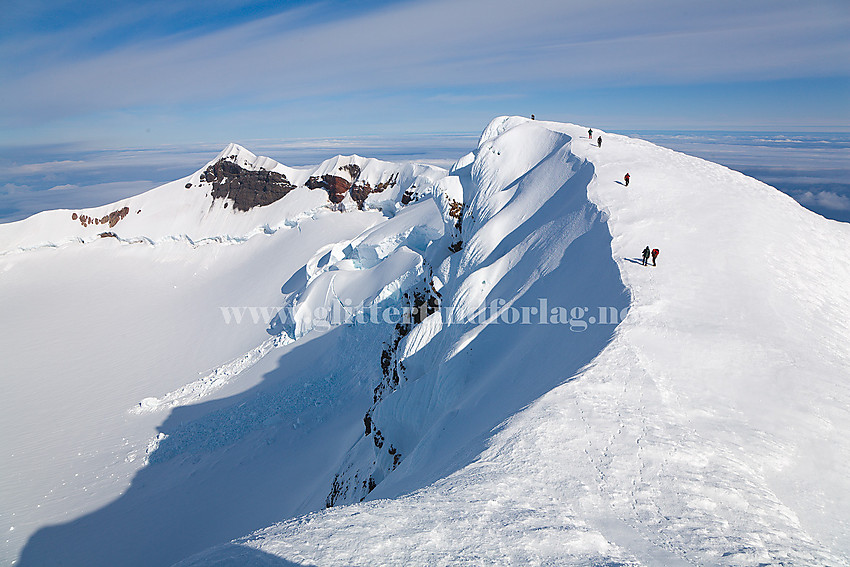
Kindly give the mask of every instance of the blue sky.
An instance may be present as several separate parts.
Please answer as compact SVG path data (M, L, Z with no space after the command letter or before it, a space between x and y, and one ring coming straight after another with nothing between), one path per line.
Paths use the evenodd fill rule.
M675 0L620 1L410 0L255 2L243 0L121 2L103 1L32 0L5 6L0 33L0 146L57 143L87 143L95 147L145 147L164 144L327 136L384 135L417 132L476 132L499 114L529 114L616 130L643 129L850 130L850 4L846 1L723 0L699 2Z
M339 153L427 160L441 165L473 148L476 136L495 115L518 114L588 125L616 132L683 131L850 132L850 3L846 0L643 0L385 0L343 1L155 0L135 3L116 0L16 0L3 6L0 39L0 223L47 208L92 206L116 200L194 171L232 141L291 165L312 164ZM830 183L843 180L848 166L840 145L831 144ZM747 143L748 151L773 168L777 159ZM683 139L666 137L672 147Z

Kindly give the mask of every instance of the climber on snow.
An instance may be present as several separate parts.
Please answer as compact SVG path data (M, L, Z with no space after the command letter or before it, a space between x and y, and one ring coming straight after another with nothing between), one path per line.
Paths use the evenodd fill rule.
M651 251L652 260L653 262L653 266L656 266L656 259L660 252L659 249L655 248Z
M629 173L626 173L624 177L625 186L627 187L629 184L630 177Z
M648 261L651 253L650 250L649 246L646 246L642 253L643 263L644 266L648 265Z
M593 136L593 130L591 129L588 130L589 138L590 139L592 140Z
M598 147L602 148L601 147L602 143L602 139L600 135L597 140Z

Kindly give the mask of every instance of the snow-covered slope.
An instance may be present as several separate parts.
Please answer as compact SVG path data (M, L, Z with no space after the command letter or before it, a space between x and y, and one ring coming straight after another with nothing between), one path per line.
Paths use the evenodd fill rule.
M338 157L302 171L291 170L232 145L208 165L225 158L249 171L275 170L299 185L274 203L238 211L232 198L211 198L212 183L197 183L208 168L133 198L93 210L47 212L0 228L0 358L3 362L0 422L3 456L0 462L0 529L6 534L0 563L11 564L36 529L85 515L117 499L150 460L163 459L183 438L173 434L166 410L253 389L261 382L294 337L274 327L274 313L297 296L308 294L322 283L320 274L308 290L305 269L334 270L337 262L316 267L327 248L345 249L350 241L396 215L408 219L412 245L397 255L406 261L391 270L379 266L379 278L360 287L364 295L377 294L416 264L423 238L443 229L437 208L402 202L430 191L446 170L415 164L394 164L356 156ZM302 184L327 174L384 188L367 196L362 211L348 192L339 203L332 203L325 188L310 189ZM120 521L112 522L115 548L81 537L79 556L64 548L62 560L91 564L126 564L126 560L107 560L109 552L133 549L118 537ZM261 526L256 519L265 515L260 509L246 521L237 513L223 528L226 540ZM171 512L165 521L139 508L132 518L173 528L187 518ZM160 544L161 553L176 559L199 547L190 537L186 543ZM128 529L123 534L137 542L138 562L150 565L153 555L140 553L152 540ZM79 218L96 219L125 207L132 212L114 223L81 223ZM38 553L36 563L53 563L61 545ZM337 391L315 389L309 399L334 398ZM229 433L232 439L263 426L263 421ZM279 501L264 523L281 518ZM208 442L197 439L180 446L194 450ZM222 535L212 531L206 545L220 541ZM268 473L266 483L278 483L274 473ZM210 406L191 407L203 415ZM320 503L329 487L321 485ZM307 399L296 392L299 404Z
M179 565L393 565L432 564L669 565L838 565L850 562L850 478L841 468L850 458L850 269L846 263L850 227L814 215L780 192L734 171L637 140L571 125L504 117L489 124L477 148L448 171L339 157L305 173L246 156L246 169L279 171L296 187L274 204L234 213L200 190L174 223L127 224L120 243L54 227L66 210L1 227L0 289L11 324L3 327L3 358L12 362L12 396L1 415L14 452L0 485L25 532L66 515L67 524L42 529L26 542L19 564L167 565L210 547ZM352 163L373 187L398 174L398 188L366 197L362 212L349 194L344 214L326 201L335 192L303 187ZM280 315L236 324L234 306L283 306ZM661 249L657 267L642 266L638 255L645 245ZM62 493L42 499L49 512L32 512L35 489ZM141 209L155 211L164 199L149 192ZM49 323L31 317L34 304L48 307ZM52 457L63 472L38 471ZM160 433L142 457L155 425ZM207 239L213 246L186 246Z

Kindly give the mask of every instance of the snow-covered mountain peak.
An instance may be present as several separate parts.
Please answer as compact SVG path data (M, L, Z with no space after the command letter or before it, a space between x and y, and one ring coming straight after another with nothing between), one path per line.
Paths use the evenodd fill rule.
M263 156L258 156L242 146L235 143L229 143L221 152L202 169L197 173L201 173L211 166L222 160L235 164L246 170L253 171L263 170L272 171L277 171L283 174L292 175L296 170L286 166L269 157Z
M332 212L379 211L383 215L393 215L401 207L433 191L434 185L447 173L443 169L425 165L406 163L397 164L353 155L330 158L317 166L294 168L285 166L270 158L256 155L239 145L232 142L204 167L192 174L139 195L103 206L78 210L47 211L15 223L0 225L0 255L48 247L83 245L109 237L122 244L155 244L167 241L183 241L193 246L205 243L237 243L258 235L273 233L281 228L297 226L301 220Z
M257 158L257 156L242 146L238 144L231 142L212 160L206 165L211 165L222 159L226 159L247 167L251 167Z

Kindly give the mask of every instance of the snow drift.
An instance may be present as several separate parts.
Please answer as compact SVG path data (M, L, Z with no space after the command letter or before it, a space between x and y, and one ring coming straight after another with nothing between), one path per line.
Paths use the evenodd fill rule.
M578 126L503 116L486 127L477 148L449 170L339 156L315 168L291 169L232 145L198 173L131 199L91 211L54 211L0 227L0 297L4 298L3 352L10 394L0 411L12 458L4 461L0 487L10 533L5 554L22 564L224 565L524 564L677 565L841 564L850 560L850 482L839 466L850 459L850 359L848 225L823 219L767 185L720 166L605 131L601 148ZM638 255L645 245L661 249L657 267L642 267ZM96 234L114 221L115 238Z

